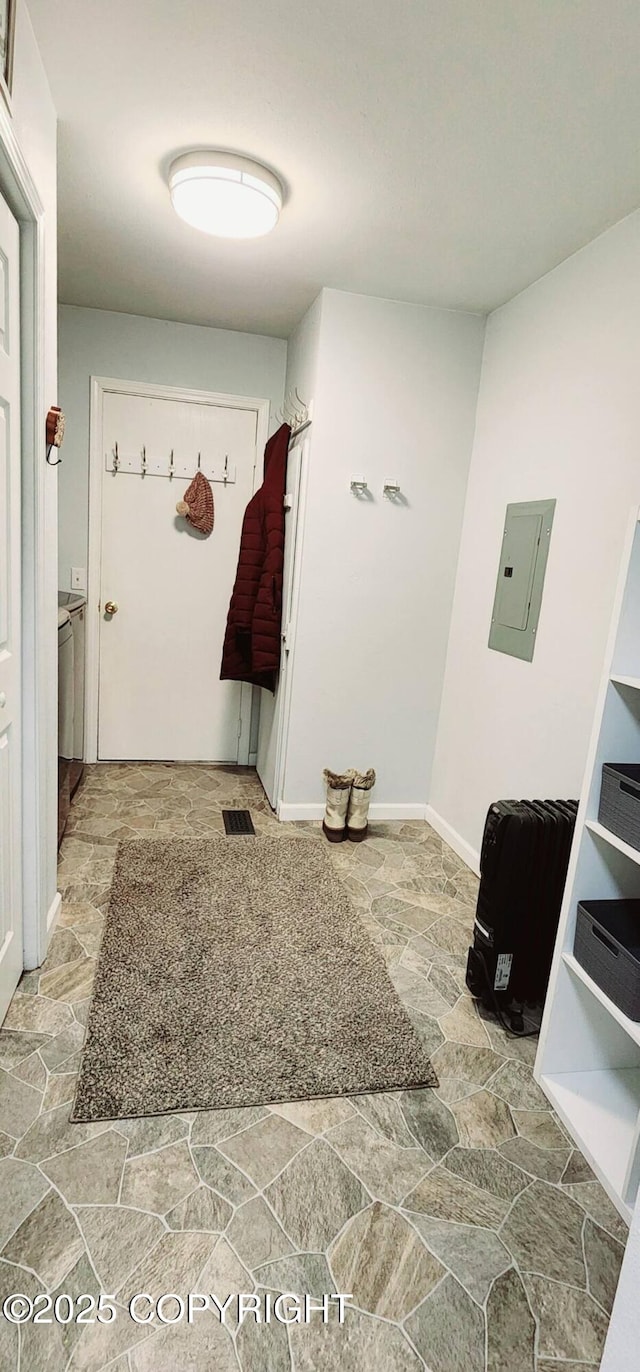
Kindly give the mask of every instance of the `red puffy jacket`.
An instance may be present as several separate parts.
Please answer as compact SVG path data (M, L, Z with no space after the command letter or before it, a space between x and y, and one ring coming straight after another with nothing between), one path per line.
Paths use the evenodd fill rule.
M243 520L238 567L227 619L220 678L243 681L275 691L281 648L281 627L285 521L284 502L288 448L291 429L284 423L268 441L265 449L263 484L248 504Z

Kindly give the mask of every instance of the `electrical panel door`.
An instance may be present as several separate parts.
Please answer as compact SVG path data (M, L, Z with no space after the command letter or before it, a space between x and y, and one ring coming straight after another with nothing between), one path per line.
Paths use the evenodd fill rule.
M507 508L489 640L489 647L531 662L533 656L555 505L555 500L509 504Z

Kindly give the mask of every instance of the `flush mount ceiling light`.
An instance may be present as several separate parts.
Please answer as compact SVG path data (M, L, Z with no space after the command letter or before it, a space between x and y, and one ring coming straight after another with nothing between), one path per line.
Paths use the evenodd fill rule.
M172 162L169 172L169 185L173 207L181 218L197 229L216 236L234 238L251 238L261 236L271 231L277 223L282 205L283 192L277 177L259 163L231 153L209 150L184 154Z

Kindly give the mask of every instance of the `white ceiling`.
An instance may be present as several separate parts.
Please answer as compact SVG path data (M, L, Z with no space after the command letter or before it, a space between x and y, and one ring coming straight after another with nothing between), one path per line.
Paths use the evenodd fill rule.
M286 336L322 285L422 303L484 312L503 302L640 204L640 7L637 0L351 0L216 0L109 0L108 5L75 0L27 0L60 118L60 295L65 302ZM225 242L203 235L176 219L164 180L170 157L195 146L223 146L263 160L285 180L289 196L277 230L264 240Z

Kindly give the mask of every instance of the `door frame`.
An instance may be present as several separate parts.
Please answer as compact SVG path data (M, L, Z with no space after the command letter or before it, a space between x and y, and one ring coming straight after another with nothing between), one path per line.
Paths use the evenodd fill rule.
M89 506L87 606L85 681L85 762L92 763L98 762L99 694L99 613L101 588L102 530L103 436L104 396L108 393L212 405L217 407L248 410L256 412L256 457L253 474L252 494L258 487L258 460L268 438L270 407L269 399L169 386L162 383L151 383L96 376L92 376L90 382ZM240 730L238 748L238 765L247 765L249 760L253 687L242 682L240 702Z
M21 632L22 855L23 963L26 968L41 965L61 899L57 894L49 909L49 876L55 877L56 835L56 791L54 758L56 687L51 685L49 600L46 557L47 517L45 502L46 481L57 479L46 463L45 420L47 405L45 386L45 209L19 144L8 112L0 102L0 191L18 222L20 237L20 408L21 430Z
M289 739L296 639L303 560L303 548L306 525L305 517L310 464L311 434L307 431L291 442L289 456L297 450L300 455L300 469L296 501L286 513L285 552L289 538L293 540L289 605L283 603L281 633L281 662L273 706L270 712L264 710L266 691L261 693L261 704L259 721L257 763L260 757L260 746L264 733L268 733L268 747L273 742L273 786L268 791L269 778L257 771L270 804L279 819L288 817L282 813ZM288 476L286 489L290 490Z
M301 439L300 468L297 505L294 514L294 543L292 567L291 612L287 623L283 625L283 669L282 677L283 699L276 703L277 721L277 736L274 789L275 813L280 819L284 798L284 792L291 712L291 706L297 626L305 528L311 440L307 433Z

